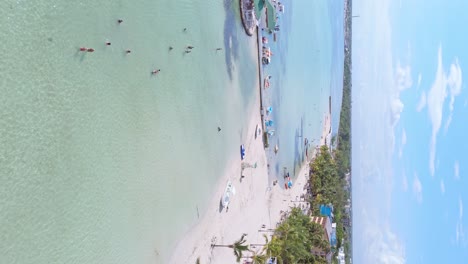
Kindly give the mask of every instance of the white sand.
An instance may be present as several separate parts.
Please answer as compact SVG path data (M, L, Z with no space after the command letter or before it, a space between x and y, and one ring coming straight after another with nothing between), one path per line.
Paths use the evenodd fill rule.
M247 129L247 137L243 139L246 152L244 162L252 164L257 163L257 167L244 169L243 173L245 177L240 181L242 163L239 156L230 162L223 176L218 182L207 210L191 230L178 242L172 255L170 263L179 264L195 264L197 258L199 257L202 264L211 263L236 263L232 248L218 247L213 249L210 244L228 245L239 239L243 233L247 234L247 244L264 244L263 234L271 235L271 232L259 232L259 230L273 229L280 220L282 212L288 211L290 207L305 204L304 202L292 202L299 200L301 195L307 191L303 188L307 182L309 166L307 162L303 164L292 188L286 190L278 184L275 186L268 180L267 159L261 135L255 139L254 135L257 124L261 125L260 110L260 98L258 93L251 111L250 119ZM237 193L231 198L228 212L224 208L220 213L220 200L224 193L226 185L229 180L233 183ZM319 145L323 145L330 130L330 114L325 114L323 121L323 130ZM256 60L258 55L256 41L251 41L251 57ZM315 154L316 148L310 148L309 159ZM260 246L256 248L250 247L254 250L259 250ZM260 89L256 83L256 89Z
M272 234L268 232L259 232L266 229L275 228L281 217L281 212L289 210L290 206L305 204L300 202L292 202L299 200L301 194L305 193L304 187L307 182L308 170L307 162L303 165L291 189L286 190L278 185L274 186L268 181L267 166L267 160L261 137L254 138L256 125L261 123L259 111L259 102L254 105L248 128L248 138L244 139L246 150L246 156L244 161L252 164L257 162L257 169L249 168L244 170L244 178L240 183L241 165L240 158L232 161L226 171L225 175L220 179L214 192L206 213L201 217L199 221L177 244L170 262L178 264L195 263L198 256L202 263L236 263L232 249L220 247L212 249L210 244L231 244L240 238L243 233L247 234L247 244L264 244L263 234ZM227 213L225 209L220 212L220 201L229 179L236 188L236 195L232 197ZM324 125L321 143L322 145L330 129L330 116L326 115L323 121ZM267 226L263 230L262 225Z

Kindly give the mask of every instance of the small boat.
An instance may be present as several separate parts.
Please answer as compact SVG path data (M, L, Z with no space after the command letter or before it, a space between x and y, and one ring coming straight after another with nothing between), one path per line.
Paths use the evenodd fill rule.
M241 160L244 160L245 156L245 148L243 144L240 146L240 150Z
M264 65L268 65L271 61L272 60L268 57L262 57L262 62Z
M235 195L235 189L231 182L232 181L228 181L225 191L221 200L221 203L224 208L225 208L229 205L230 201L232 195Z
M280 4L278 5L279 9L279 12L284 13L284 5Z

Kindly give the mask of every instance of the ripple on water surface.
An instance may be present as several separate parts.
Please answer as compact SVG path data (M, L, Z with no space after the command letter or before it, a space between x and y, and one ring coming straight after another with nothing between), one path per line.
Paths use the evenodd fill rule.
M226 13L235 10L232 6L226 9L221 1L162 1L78 1L5 1L0 4L0 52L4 55L0 64L0 175L1 179L0 192L0 231L4 244L0 245L0 263L155 263L164 263L175 240L195 220L197 204L203 210L211 189L223 170L227 160L238 152L239 132L246 119L245 115L255 91L249 88L254 81L255 65L248 54L248 41L234 16L226 22ZM238 40L230 46L236 51L225 48L226 38ZM93 53L78 52L80 46L95 48ZM187 45L194 45L194 51L189 54L183 53ZM226 69L227 58L231 59L231 77ZM156 77L150 74L155 67L162 70ZM224 127L221 136L216 129L218 125ZM219 47L224 47L223 53L214 51ZM125 49L132 49L131 54L125 54ZM119 25L117 18L125 21Z

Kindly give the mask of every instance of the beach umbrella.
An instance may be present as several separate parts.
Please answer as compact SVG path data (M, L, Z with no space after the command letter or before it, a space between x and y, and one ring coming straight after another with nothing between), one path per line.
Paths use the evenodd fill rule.
M271 106L267 108L267 114L271 114L273 109L272 108Z

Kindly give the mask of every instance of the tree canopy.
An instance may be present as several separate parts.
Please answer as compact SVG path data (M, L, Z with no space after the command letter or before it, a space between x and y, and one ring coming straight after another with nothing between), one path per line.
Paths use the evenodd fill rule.
M304 214L300 208L294 207L291 211L289 215L276 229L270 241L266 243L262 253L269 257L276 257L279 264L280 263L286 264L295 263L311 263L326 263L325 259L323 258L312 255L311 250L314 248L318 248L328 252L330 251L329 243L324 238L324 229L318 224L312 222L309 216Z

